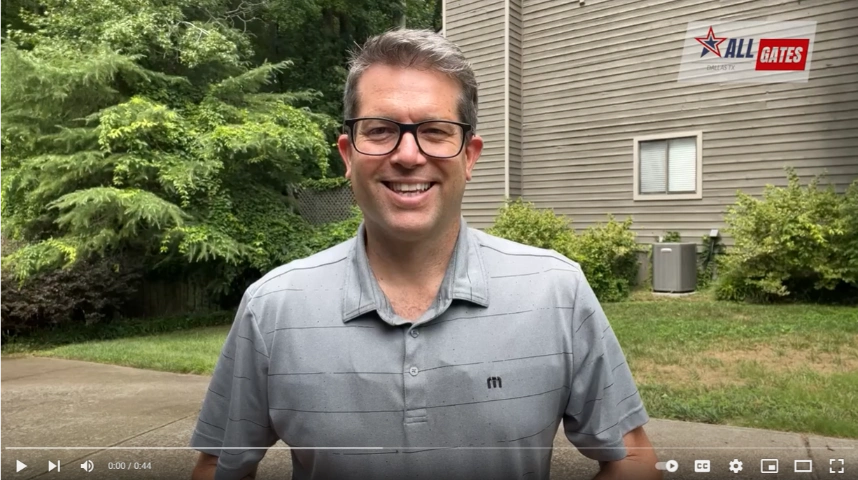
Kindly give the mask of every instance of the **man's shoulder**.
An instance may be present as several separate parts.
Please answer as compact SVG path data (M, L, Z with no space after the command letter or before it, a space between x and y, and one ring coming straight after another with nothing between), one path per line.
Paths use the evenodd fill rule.
M273 269L251 285L247 290L248 297L252 299L267 296L275 292L286 291L313 290L323 282L327 287L332 287L331 280L339 278L356 240L354 237L346 241L307 257L298 259ZM342 285L336 285L337 289Z
M489 270L508 271L512 274L519 273L529 273L533 270L538 269L562 271L568 271L577 277L583 275L582 269L578 263L553 250L545 249L524 244L498 237L476 229L470 229L472 236L480 249Z

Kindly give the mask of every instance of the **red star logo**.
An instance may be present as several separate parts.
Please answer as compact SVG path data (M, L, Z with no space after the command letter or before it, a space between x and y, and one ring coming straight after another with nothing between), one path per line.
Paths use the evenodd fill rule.
M713 28L710 26L708 33L706 37L695 37L696 42L697 41L705 47L701 55L701 57L706 54L707 51L710 51L719 57L721 57L719 45L727 39L726 37L721 38L714 35Z

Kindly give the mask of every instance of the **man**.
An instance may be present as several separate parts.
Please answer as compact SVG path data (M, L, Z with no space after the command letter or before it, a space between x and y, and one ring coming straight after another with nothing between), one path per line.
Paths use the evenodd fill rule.
M220 358L191 443L201 453L193 478L251 479L266 450L280 438L291 448L294 479L548 479L553 439L562 419L567 438L585 455L601 463L598 478L659 479L654 452L641 425L649 421L619 345L579 265L554 252L506 241L467 227L460 213L463 193L484 144L475 131L477 119L477 87L474 74L458 48L432 32L398 30L370 39L353 59L345 90L345 132L337 145L364 219L356 238L308 258L275 269L247 289Z

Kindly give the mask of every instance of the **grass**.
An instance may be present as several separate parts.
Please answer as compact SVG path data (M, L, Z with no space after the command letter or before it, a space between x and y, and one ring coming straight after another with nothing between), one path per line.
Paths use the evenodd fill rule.
M203 327L190 330L172 332L163 334L71 344L37 352L41 356L82 360L178 373L211 374L230 327L226 326Z
M753 427L852 438L858 438L858 340L858 308L811 305L751 305L717 302L704 295L675 298L658 297L646 292L636 293L634 301L603 305L622 346L651 417Z
M622 346L651 417L762 428L852 438L858 438L858 330L858 308L811 305L750 305L719 302L704 294L675 298L655 296L647 292L636 292L631 301L603 305ZM140 322L86 330L59 331L6 343L3 348L4 355L23 353L185 373L211 374L231 321L231 312L207 316Z
M80 360L180 373L211 374L233 319L233 312L222 311L199 315L188 315L147 319L131 319L118 322L86 326L78 325L44 331L22 338L4 338L3 358L30 355Z

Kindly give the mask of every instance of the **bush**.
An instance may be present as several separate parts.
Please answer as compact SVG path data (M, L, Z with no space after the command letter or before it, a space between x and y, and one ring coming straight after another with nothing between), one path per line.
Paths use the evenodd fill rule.
M563 254L580 263L588 281L600 300L605 301L620 301L628 297L635 283L639 268L637 253L643 249L637 244L635 234L631 231L632 219L628 218L622 222L618 222L610 214L608 222L587 228L584 232L575 237L568 251Z
M102 258L97 260L79 262L70 267L34 275L23 281L18 281L10 270L4 268L2 274L2 327L4 337L21 334L32 330L49 328L74 323L90 324L110 319L119 315L125 303L136 290L138 281L141 277L139 269L128 262L114 258Z
M720 299L739 300L770 301L780 298L812 300L827 296L832 292L851 292L854 296L858 287L858 209L858 180L853 184L846 195L837 195L832 187L819 189L819 177L814 178L807 187L802 187L794 170L788 168L788 187L767 186L761 199L739 192L737 202L727 210L726 223L735 243L729 254L721 259L716 294Z
M308 245L311 252L315 253L319 252L343 242L355 236L359 226L363 219L361 211L358 207L352 207L351 217L341 221L329 223L316 227L312 236L308 241Z
M555 215L551 209L538 209L531 203L519 199L502 206L492 227L486 230L489 234L527 245L553 250L579 263L596 295L603 301L617 301L628 297L637 275L638 269L637 253L640 249L630 228L632 223L631 218L621 223L610 217L607 223L588 228L581 234L576 236L567 217Z
M492 235L520 243L540 248L551 249L558 251L570 242L574 234L571 228L569 220L563 216L558 216L550 209L537 209L532 203L526 202L519 198L502 206L494 223L486 232Z

